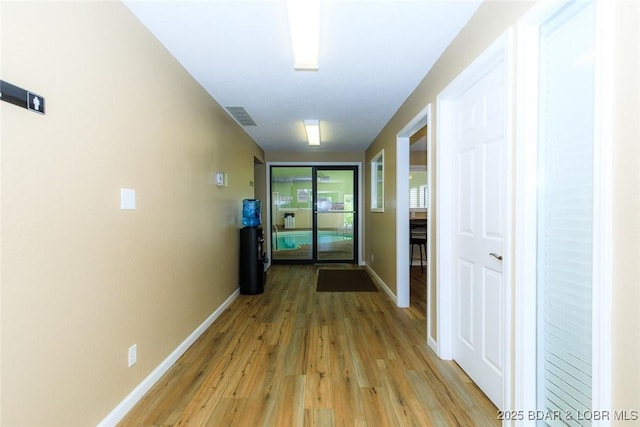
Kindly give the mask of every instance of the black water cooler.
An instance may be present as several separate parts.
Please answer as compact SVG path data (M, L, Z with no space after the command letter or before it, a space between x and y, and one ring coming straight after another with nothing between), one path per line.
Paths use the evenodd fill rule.
M266 274L264 270L265 254L263 250L264 239L262 227L256 226L246 226L240 229L240 270L239 274L240 282L240 293L246 295L253 295L263 293L266 278Z

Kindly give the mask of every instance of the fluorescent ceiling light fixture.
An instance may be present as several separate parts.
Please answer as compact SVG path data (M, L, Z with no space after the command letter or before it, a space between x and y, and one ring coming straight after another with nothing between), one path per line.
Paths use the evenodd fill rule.
M320 21L320 0L287 0L287 7L293 52L294 56L294 68L297 70L318 70Z
M319 120L304 120L304 124L307 135L308 142L309 146L320 146L320 141Z

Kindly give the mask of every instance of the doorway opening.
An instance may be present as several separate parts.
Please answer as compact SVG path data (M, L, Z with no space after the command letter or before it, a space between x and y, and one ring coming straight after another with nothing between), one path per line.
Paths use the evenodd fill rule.
M429 164L431 160L431 128L430 117L431 106L427 105L424 109L417 114L396 136L396 192L397 200L396 233L397 239L396 243L397 263L396 277L397 289L397 307L411 307L411 268L423 269L420 275L425 290L415 294L426 295L425 301L420 306L425 307L427 322L427 341L431 347L435 346L435 335L431 333L430 316L431 311L429 302L432 298L430 282L431 262L430 236L431 218L429 209L431 196L430 186L433 168ZM413 262L411 254L411 230L412 224L421 226L424 231L424 244L422 248L424 258L421 266L419 255L420 245L415 245L413 252L414 256L417 260L416 267L412 267Z

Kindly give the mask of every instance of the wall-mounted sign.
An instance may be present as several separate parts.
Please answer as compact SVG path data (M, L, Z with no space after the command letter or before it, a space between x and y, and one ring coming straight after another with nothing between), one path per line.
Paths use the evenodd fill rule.
M45 110L45 101L43 97L37 94L27 91L27 107L29 110L44 114Z
M45 100L42 96L26 90L2 80L0 80L0 100L4 101L41 114L45 114Z

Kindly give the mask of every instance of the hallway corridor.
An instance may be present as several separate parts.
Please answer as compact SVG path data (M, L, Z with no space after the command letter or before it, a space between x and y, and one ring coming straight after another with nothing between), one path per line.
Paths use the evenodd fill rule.
M257 296L240 296L195 343L121 422L121 426L145 425L278 426L354 426L497 426L496 408L454 362L440 361L425 344L425 321L415 308L397 309L383 292L319 293L314 290L318 266L307 265L301 266L275 265L269 270L265 293Z

